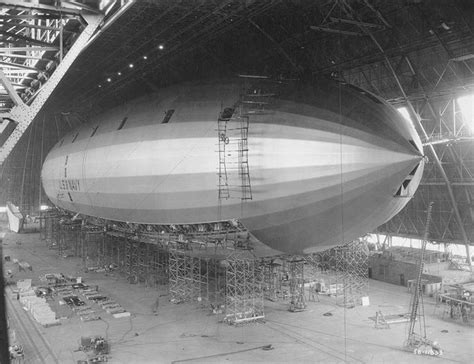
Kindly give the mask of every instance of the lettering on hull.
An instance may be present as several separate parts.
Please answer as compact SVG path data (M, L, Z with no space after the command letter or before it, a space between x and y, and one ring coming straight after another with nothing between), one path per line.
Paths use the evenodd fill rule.
M63 179L59 181L59 188L60 190L69 191L81 191L80 185L80 181L77 179Z

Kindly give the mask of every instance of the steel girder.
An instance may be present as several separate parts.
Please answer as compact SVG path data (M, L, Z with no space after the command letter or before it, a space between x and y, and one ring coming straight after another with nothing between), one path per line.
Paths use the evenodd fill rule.
M3 72L0 75L0 81L13 101L14 105L9 112L0 114L0 118L11 120L17 123L15 130L10 134L0 149L0 164L3 164L4 161L38 113L84 47L100 24L103 19L103 15L85 15L81 15L87 23L86 27L81 33L64 57L60 56L62 59L55 69L41 88L33 94L30 100L31 104L29 105L22 100L18 95L16 91ZM23 64L22 67L28 67ZM34 70L36 68L30 67Z

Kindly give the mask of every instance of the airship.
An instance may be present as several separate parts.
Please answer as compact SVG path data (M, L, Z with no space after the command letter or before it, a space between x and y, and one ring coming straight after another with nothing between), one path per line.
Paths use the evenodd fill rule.
M215 223L221 221L239 221L259 241L280 252L297 254L317 252L355 239L371 231L397 214L413 196L421 180L424 159L421 142L412 123L381 98L356 86L330 80L307 82L292 80L275 80L244 77L235 79L200 81L171 86L113 108L97 116L62 138L49 152L42 168L42 185L51 202L62 209L88 216L129 223L167 225Z

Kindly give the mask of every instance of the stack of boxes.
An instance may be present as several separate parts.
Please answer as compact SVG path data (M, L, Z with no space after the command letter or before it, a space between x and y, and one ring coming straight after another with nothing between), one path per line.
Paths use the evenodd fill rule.
M20 302L26 310L30 311L34 319L43 326L47 327L60 324L60 321L56 319L56 314L51 309L45 298L41 297L37 297L34 290L31 286L31 279L27 280L22 280L17 283L19 298Z

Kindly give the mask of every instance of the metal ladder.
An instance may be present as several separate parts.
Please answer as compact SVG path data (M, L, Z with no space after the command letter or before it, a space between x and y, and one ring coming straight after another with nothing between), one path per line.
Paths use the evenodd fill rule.
M218 119L218 137L219 169L218 171L219 181L218 185L219 189L218 197L220 199L238 198L242 200L248 200L252 199L252 192L249 168L248 152L249 152L248 140L249 128L249 116L244 114L242 105L239 103L235 108L226 108L220 115ZM232 115L229 114L232 109Z
M424 324L424 309L422 314L417 314L420 306L420 300L422 292L421 281L422 274L424 265L424 253L425 253L431 220L433 202L430 202L428 208L424 234L422 246L419 258L418 270L414 289L413 298L410 316L410 322L408 338L407 342L407 346L416 346L420 339L420 335L415 334L415 327L417 316L420 316ZM426 329L423 325L424 329L421 336L422 340L426 339ZM423 307L423 302L421 304Z

